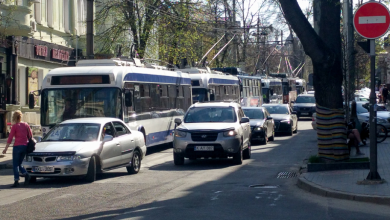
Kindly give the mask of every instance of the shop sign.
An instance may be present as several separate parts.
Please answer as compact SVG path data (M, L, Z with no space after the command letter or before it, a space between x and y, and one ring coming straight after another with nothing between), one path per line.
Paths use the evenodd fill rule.
M37 56L41 56L46 57L48 54L48 47L46 46L39 45L35 45L35 55Z
M51 58L54 59L65 61L69 61L69 56L70 56L68 51L57 49L52 49Z

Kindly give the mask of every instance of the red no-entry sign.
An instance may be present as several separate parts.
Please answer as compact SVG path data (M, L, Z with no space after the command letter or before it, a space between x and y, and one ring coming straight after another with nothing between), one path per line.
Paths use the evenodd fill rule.
M353 23L356 31L363 37L369 39L374 39L379 38L385 34L386 34L389 28L390 24L390 15L389 11L386 6L378 2L367 2L358 8L354 16Z

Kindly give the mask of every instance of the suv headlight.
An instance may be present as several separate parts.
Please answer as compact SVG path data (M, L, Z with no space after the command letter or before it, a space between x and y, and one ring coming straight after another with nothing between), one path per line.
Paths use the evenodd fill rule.
M282 120L281 123L285 123L290 124L290 120Z
M262 131L264 129L261 127L256 127L255 130L258 131Z
M229 130L231 131L227 131L223 133L223 136L227 137L236 136L237 134L238 133L234 130Z
M187 133L187 132L182 131L178 130L176 130L175 133L175 137L186 137Z

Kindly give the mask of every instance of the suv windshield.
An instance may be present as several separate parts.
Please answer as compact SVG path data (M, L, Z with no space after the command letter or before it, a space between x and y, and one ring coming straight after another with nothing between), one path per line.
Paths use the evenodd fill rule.
M184 119L185 124L186 123L193 123L212 122L229 123L236 122L237 118L234 107L194 107L190 109L189 110Z
M289 114L289 110L288 110L287 106L283 105L278 105L274 106L262 106L265 107L270 114Z
M298 96L296 100L296 103L315 103L315 99L314 96Z
M70 123L68 124L61 124L55 127L46 135L42 141L96 141L98 138L98 136L100 128L100 124L86 123Z
M243 109L244 112L247 117L249 117L249 119L264 119L264 115L262 110L260 109Z

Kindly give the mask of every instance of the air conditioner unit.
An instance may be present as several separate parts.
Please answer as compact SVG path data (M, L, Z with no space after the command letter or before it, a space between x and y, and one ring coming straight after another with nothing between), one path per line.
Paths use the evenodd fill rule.
M37 23L35 21L31 21L30 23L31 27L31 30L35 32L37 31Z

